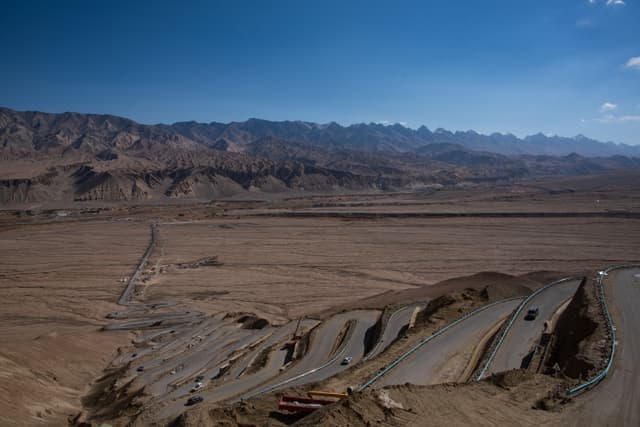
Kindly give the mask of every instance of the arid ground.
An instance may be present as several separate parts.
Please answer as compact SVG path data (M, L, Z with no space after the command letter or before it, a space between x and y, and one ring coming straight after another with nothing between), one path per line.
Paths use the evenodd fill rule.
M0 425L62 425L83 410L82 399L109 364L141 332L100 330L111 322L105 316L119 309L116 302L149 242L149 222L157 221L158 241L132 301L139 303L176 302L172 310L194 310L210 315L218 313L252 313L277 325L302 316L324 316L344 306L366 306L366 298L387 292L375 300L378 307L394 292L426 287L446 279L489 271L519 276L543 270L571 274L637 260L640 249L640 219L633 214L640 211L640 190L625 179L586 179L546 181L524 186L487 189L451 189L428 194L313 196L246 202L232 200L187 206L112 207L101 211L76 210L71 206L64 211L4 211L0 221L0 379ZM494 212L592 212L592 216L419 217L419 213ZM183 268L206 257L217 257L215 268ZM377 217L357 216L358 212L377 213ZM282 216L283 212L305 215ZM404 217L392 213L415 214Z

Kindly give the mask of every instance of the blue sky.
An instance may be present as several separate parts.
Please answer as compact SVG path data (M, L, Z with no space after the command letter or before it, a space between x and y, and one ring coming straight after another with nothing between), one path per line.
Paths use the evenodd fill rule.
M301 120L347 124L362 122L401 122L415 128L423 124L431 128L511 132L520 136L540 132L570 136L580 133L603 140L640 144L640 0L356 1L145 1L56 1L2 0L0 31L2 58L0 65L0 105L20 110L71 111L118 114L145 123L197 120L201 122L243 120L254 117L276 120Z

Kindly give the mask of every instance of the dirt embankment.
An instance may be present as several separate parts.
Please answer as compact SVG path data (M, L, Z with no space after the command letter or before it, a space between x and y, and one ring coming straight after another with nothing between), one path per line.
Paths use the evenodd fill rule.
M488 300L496 300L513 296L525 295L538 288L550 277L556 278L565 277L567 273L541 272L531 273L521 276L517 276L496 272L487 271L471 275L444 280L432 285L420 286L399 291L388 291L352 302L347 303L322 312L317 315L323 318L344 310L365 309L381 309L430 300L455 292L470 289L481 291L486 290L486 296Z
M573 379L585 379L591 377L603 369L610 352L610 345L605 318L600 303L596 281L591 280L584 280L578 289L574 297L558 320L554 332L552 348L546 364L546 373L555 373L558 369L564 375Z
M540 375L530 374L519 377L514 381L501 381L498 385L487 381L473 384L445 384L433 386L423 386L407 385L393 386L380 390L369 390L363 393L358 393L337 403L321 409L294 424L299 427L314 426L351 426L366 427L375 425L386 426L445 426L452 427L474 425L474 426L557 425L558 414L554 412L535 410L540 401L546 399L560 383Z
M417 317L414 327L392 345L379 355L365 363L359 363L345 372L322 382L318 387L328 390L345 391L347 387L363 383L363 379L370 378L379 371L427 336L433 333L445 325L490 302L510 297L526 295L530 293L529 289L525 287L520 287L511 283L504 284L497 282L480 289L468 288L443 295L430 301L425 310L421 311Z
M120 380L124 377L129 367L127 364L122 367L107 369L104 375L94 383L89 394L82 399L84 410L76 415L73 420L69 420L71 425L83 426L84 425L94 425L87 422L89 418L92 422L105 421L123 417L134 416L139 412L141 405L137 398L142 396L144 392L144 388L132 389L133 383L133 378L120 385Z
M416 325L431 323L438 320L452 321L459 317L476 309L486 304L504 299L529 295L531 291L530 286L535 286L534 282L526 281L526 285L518 281L513 276L503 275L498 275L498 273L484 273L496 277L504 276L501 281L497 280L489 282L482 287L476 286L442 295L433 299L429 302L424 310L420 312L416 320ZM479 275L469 276L470 279Z
M361 363L335 377L324 381L319 385L308 385L292 390L281 391L260 396L241 403L213 408L207 411L206 407L198 407L183 414L169 425L177 427L188 426L235 426L239 425L254 426L268 425L273 426L291 425L297 422L307 422L303 415L280 413L275 410L280 396L284 394L304 395L308 389L319 388L329 390L346 390L346 387L361 383L362 379L370 377L382 367L389 363L421 339L444 325L489 302L510 297L530 294L530 287L523 284L531 285L535 287L535 283L526 279L522 281L515 277L496 273L485 273L445 284L457 290L431 300L424 314L420 315L416 322L415 328L408 333L406 339L400 340L380 355L366 363ZM363 414L353 414L348 416L343 424L341 419L325 425L360 425L361 416L368 417L367 410L363 409ZM412 386L399 387L409 393L413 390ZM479 290L472 287L460 289L462 285L478 286L479 281ZM304 337L298 345L304 347ZM351 399L362 399L359 394ZM342 403L331 406L339 408ZM370 405L378 405L373 400ZM390 308L389 313L395 311Z
M375 348L383 333L389 319L393 314L399 307L394 305L395 306L387 306L383 311L376 322L367 332L365 336L365 345L364 354L366 355Z
M252 329L259 330L269 326L269 321L263 318L256 316L252 314L248 314L240 317L237 321L238 323L242 323L242 328L247 329Z

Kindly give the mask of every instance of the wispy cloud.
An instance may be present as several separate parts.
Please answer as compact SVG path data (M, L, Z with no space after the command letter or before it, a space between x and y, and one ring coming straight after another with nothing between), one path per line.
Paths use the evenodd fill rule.
M595 119L596 122L609 124L610 123L621 123L640 122L640 115L630 115L618 116L610 114L607 114Z
M600 116L593 119L587 119L581 118L580 120L582 123L593 122L605 124L626 123L640 123L640 115L635 114L631 115L622 115L614 114L614 112L618 110L618 105L614 103L610 102L605 102L599 107Z
M604 3L608 6L623 6L626 4L625 1L626 0L606 0ZM598 3L598 1L596 0L588 0L588 3L593 4Z
M628 68L630 68L640 70L640 56L636 56L638 57L632 57L626 62L625 66Z
M609 112L614 111L618 108L617 104L609 102L604 102L601 106L599 110L601 113L605 113Z

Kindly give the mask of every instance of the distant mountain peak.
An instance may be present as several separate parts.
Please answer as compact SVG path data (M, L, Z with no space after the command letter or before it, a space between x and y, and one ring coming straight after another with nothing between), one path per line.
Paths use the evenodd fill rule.
M290 121L271 121L254 117L247 120L227 123L212 122L200 123L193 121L178 122L171 125L142 125L121 117L105 115L86 115L78 113L51 114L35 112L20 113L0 106L1 115L45 128L53 126L53 121L73 122L80 126L92 126L93 121L99 121L106 130L122 128L132 129L137 127L152 132L162 128L165 132L175 132L186 138L207 146L215 145L221 137L235 150L241 150L243 146L268 135L287 140L322 146L340 147L363 151L414 152L419 148L434 142L445 142L461 145L470 149L509 155L544 155L565 156L575 152L583 156L592 157L617 155L640 157L640 146L600 142L582 135L567 137L545 135L541 132L521 138L509 133L494 132L488 135L472 130L452 132L439 126L434 132L424 125L414 130L400 123L382 122L359 123L343 126L334 121L324 124L298 120Z
M4 164L0 164L0 203L26 203L66 196L69 200L155 200L178 198L212 199L250 191L334 191L338 188L381 190L405 190L431 184L454 185L464 182L484 183L510 181L533 176L603 172L625 168L640 168L640 148L621 144L601 143L582 136L567 138L538 134L521 139L509 134L482 135L473 130L452 132L440 127L433 134L425 125L413 130L398 123L390 125L373 123L342 126L335 122L323 124L299 121L272 121L254 118L243 122L219 123L177 122L172 125L145 125L117 116L74 113L52 114L33 112L19 112L0 107L0 162L27 161L31 165L17 180L14 173L2 175Z

